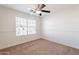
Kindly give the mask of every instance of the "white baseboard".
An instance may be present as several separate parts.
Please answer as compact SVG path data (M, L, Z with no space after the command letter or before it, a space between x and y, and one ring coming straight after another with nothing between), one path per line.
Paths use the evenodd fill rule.
M68 44L58 41L55 40L55 38L50 38L43 36L42 37L42 38L52 42L57 42L55 43L61 44L67 46L74 48L79 49L79 47L77 47L73 45Z

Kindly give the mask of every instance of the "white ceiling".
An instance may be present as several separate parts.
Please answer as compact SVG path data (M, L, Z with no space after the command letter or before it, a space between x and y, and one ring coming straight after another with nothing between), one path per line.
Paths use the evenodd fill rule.
M23 12L28 13L30 13L29 9L32 8L30 9L35 9L37 5L35 4L3 4L3 6L13 9ZM44 9L52 11L51 12L51 13L56 12L68 7L72 6L74 5L66 4L46 4L46 7ZM43 17L44 16L48 15L48 13L43 13Z

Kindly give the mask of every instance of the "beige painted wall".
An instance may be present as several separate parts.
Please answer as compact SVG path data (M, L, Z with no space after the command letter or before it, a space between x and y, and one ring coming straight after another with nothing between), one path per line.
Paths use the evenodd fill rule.
M42 19L42 37L48 40L56 42L62 44L73 47L79 49L79 5L74 5L74 6L64 9L56 13L53 13L53 14L46 17Z
M0 6L0 49L6 48L11 46L19 44L30 41L35 40L40 38L40 18L38 17L32 16L28 14L27 14L14 10L4 7ZM37 21L37 34L35 35L24 36L18 37L16 35L16 24L15 17L17 16L26 17L27 19L31 18L29 19L36 19Z

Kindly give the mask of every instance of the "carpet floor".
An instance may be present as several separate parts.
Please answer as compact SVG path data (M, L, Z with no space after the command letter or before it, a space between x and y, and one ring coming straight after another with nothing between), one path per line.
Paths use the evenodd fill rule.
M79 55L79 50L74 48L73 48L63 45L53 42L47 40L41 39L37 39L39 40L36 40L29 42L18 45L4 49L0 50L0 55Z

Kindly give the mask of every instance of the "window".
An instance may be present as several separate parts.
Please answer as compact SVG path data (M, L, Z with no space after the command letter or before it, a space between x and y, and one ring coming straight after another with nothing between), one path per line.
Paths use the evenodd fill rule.
M36 20L28 19L20 17L16 17L16 36L21 36L26 35L35 34L36 32Z
M35 34L36 32L36 21L34 20L30 20L29 18L28 23L28 34Z

